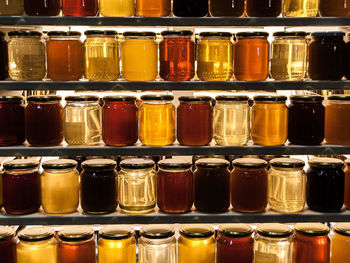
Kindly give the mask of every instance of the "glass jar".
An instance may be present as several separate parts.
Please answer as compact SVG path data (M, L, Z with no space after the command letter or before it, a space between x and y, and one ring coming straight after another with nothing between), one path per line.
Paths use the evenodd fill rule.
M139 252L139 263L157 262L176 263L176 239L174 236L175 232L171 227L165 226L154 226L150 225L142 228L141 231L141 237L138 244Z
M130 228L118 226L108 226L103 228L99 231L98 250L98 263L136 263L136 241L134 235L134 229Z
M332 95L327 97L325 111L325 140L327 144L346 145L350 145L350 117L349 113L350 109L350 96L342 95Z
M184 81L191 80L195 75L195 45L192 39L193 33L192 31L163 31L161 34L163 38L159 45L160 63L160 77L168 81Z
M346 209L350 210L350 159L346 159L348 160L345 160L345 164L346 164L344 172L345 172L345 180L344 197L344 202Z
M331 241L331 263L342 263L347 262L350 256L350 224L348 223L338 223L333 226L334 234Z
M211 226L203 225L184 225L180 230L180 237L178 241L178 263L189 263L187 262L196 263L211 263L215 262L215 252L216 244L214 236L214 230Z
M154 168L155 162L149 159L125 159L120 164L121 170L118 177L119 181L119 202L121 210L126 213L135 214L140 214L147 213L152 211L156 205L156 174L153 168Z
M98 11L98 0L62 0L62 12L64 16L96 16Z
M42 0L36 1L28 0L24 0L24 10L27 16L57 16L60 14L61 6L61 1L59 0Z
M315 17L318 15L318 11L319 1L317 0L284 0L284 15L290 17Z
M171 11L171 1L169 0L136 0L136 16L145 17L165 17L170 15Z
M80 175L80 189L81 207L85 213L94 214L102 214L114 212L118 205L118 194L117 187L118 189L117 173L115 169L116 165L116 161L109 159L92 159L83 162L82 165L83 171Z
M256 213L265 211L268 201L268 174L266 169L267 165L267 162L261 159L251 158L240 158L233 161L234 169L231 176L231 201L233 209L239 212L243 212Z
M5 146L18 145L24 143L25 139L25 123L24 114L25 108L23 102L23 98L18 96L0 96L0 127L1 125L0 134L0 146Z
M121 47L122 75L125 80L130 81L152 81L156 79L158 72L158 45L156 41L156 34L152 32L124 32L123 35L125 39L122 43Z
M0 2L0 16L19 16L23 14L24 12L24 0L13 0L9 1L3 0L1 1Z
M142 143L147 146L164 146L173 144L176 138L175 135L175 108L172 102L174 97L170 95L144 95L141 97L142 103L139 109L139 138Z
M346 42L345 53L345 61L344 70L345 78L348 80L350 80L350 61L349 63L350 59L350 43L349 38L350 40L350 36L348 33L347 38L348 41Z
M57 243L55 237L54 238L55 233L53 229L43 226L38 227L34 227L26 228L21 231L18 236L20 241L17 245L17 263L35 263L42 262L43 260L47 263L57 263Z
M306 198L308 207L312 210L320 212L339 212L343 206L344 202L344 178L343 163L341 160L333 158L314 158L309 161L309 165L310 167L307 172Z
M102 135L101 119L102 115L102 111L101 107L99 103L99 97L95 96L69 96L65 98L67 103L64 109L64 133L65 141L70 145L95 145L100 143Z
M217 242L216 263L249 263L253 262L253 254L254 240L252 236L253 230L249 225L241 224L226 224L219 226L219 234L217 238Z
M216 102L214 109L213 132L213 137L215 141L218 145L225 146L242 146L247 144L250 138L250 107L248 103L250 97L246 96L218 96L215 98Z
M289 142L293 144L306 145L317 145L322 143L324 139L324 131L325 109L324 105L322 103L324 99L322 96L306 95L295 95L290 97L290 104L288 107L288 138Z
M241 33L237 33L236 36L237 40L235 44L234 67L234 75L236 80L245 81L263 81L267 79L269 72L269 53L270 45L267 39L269 35L267 32L243 32ZM260 1L265 2L265 0L257 0Z
M277 32L273 34L274 38L271 48L271 76L276 80L287 81L300 81L304 79L306 75L307 69L307 51L306 32Z
M3 206L3 190L2 175L3 173L1 169L0 172L0 210Z
M76 263L80 262L89 263L96 263L96 247L94 237L94 233L92 228L87 226L71 226L64 228L58 232L58 252L57 263Z
M4 226L0 227L0 252L2 259L2 263L16 263L16 246L17 240L15 237L15 233L14 229L10 227L9 227Z
M345 65L346 45L344 39L345 33L341 32L315 32L311 34L312 40L309 45L309 59L308 74L311 80L341 80L345 73L344 71Z
M350 7L347 1L345 0L334 0L330 2L331 1L325 0L320 0L319 7L319 12L320 16L327 17L349 17L350 15Z
M99 3L99 11L102 16L109 17L130 17L134 15L134 13L135 5L133 0L125 0L121 1L107 0L100 0Z
M5 34L2 32L0 32L0 80L4 80L9 77L8 73L9 69L8 64L9 66L8 59L8 45L6 40L5 39ZM1 6L2 2L0 2L0 16L1 14Z
M83 77L84 69L83 44L80 40L81 33L73 31L66 32L62 31L52 31L47 34L48 36L48 40L46 45L47 59L47 77L54 81L77 81Z
M77 165L77 162L73 160L63 159L56 160L52 160L46 161L42 164L43 172L41 175L41 195L42 205L45 213L60 214L64 214L71 213L75 212L79 204L79 174L76 169Z
M194 1L190 0L173 0L173 12L175 16L180 17L202 17L207 16L208 12L208 1L206 0L198 0Z
M288 109L286 103L287 98L284 96L254 96L254 105L252 108L252 123L251 132L253 143L255 144L267 146L282 145L286 142L287 138L288 126Z
M233 51L232 34L227 32L203 32L199 34L199 39L197 42L197 74L199 79L203 81L227 81L231 79L233 72Z
M119 63L119 49L117 39L117 31L108 31L88 30L90 31L85 31L86 39L84 43L84 49L85 57L84 61L85 71L85 76L88 80L93 81L114 81L118 79L120 74ZM118 1L116 4L120 2Z
M292 263L292 235L293 231L286 225L274 223L267 223L258 225L257 230L257 234L255 235L254 252L254 263Z
M25 110L25 128L26 138L29 144L33 146L56 146L61 144L63 140L63 108L60 102L62 97L58 96L49 95L47 96L32 96L28 97L28 103Z
M285 213L295 213L300 212L303 210L305 203L306 175L303 169L305 164L302 160L289 158L275 158L270 161L271 168L269 171L269 188L268 194L269 204L270 208L278 212Z
M39 162L29 159L16 159L3 163L4 171L2 175L3 191L3 202L6 213L10 214L19 215L35 213L39 210L41 203L40 178L38 171Z
M123 146L132 145L137 142L138 138L138 109L136 105L136 97L130 96L107 96L103 98L104 102L102 109L102 138L106 145Z
M164 212L169 213L182 213L190 211L193 205L193 174L191 170L192 162L181 161L170 159L165 159L158 162L159 169L157 175L157 204L159 209Z
M197 146L201 146L209 144L212 140L213 136L213 108L211 104L211 97L207 96L183 96L179 98L180 104L177 109L177 139L181 145Z
M229 162L223 159L215 158L204 158L196 161L196 169L194 173L194 204L197 210L202 212L213 213L222 213L227 211L230 205L230 173L228 169L229 165Z
M224 0L226 1L220 0L211 0L213 1L209 1L209 12L212 17L239 17L243 16L245 7L245 1L243 0Z
M39 32L33 31L12 31L8 33L10 39L8 43L9 76L12 80L21 81L40 81L45 78L46 72L46 65L45 46L44 42L41 37L43 35Z
M282 10L282 0L247 0L246 6L246 10L247 16L252 17L277 17L281 14Z

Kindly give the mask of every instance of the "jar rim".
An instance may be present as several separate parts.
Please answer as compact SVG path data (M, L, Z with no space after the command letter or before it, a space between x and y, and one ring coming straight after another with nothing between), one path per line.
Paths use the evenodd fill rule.
M12 31L8 32L8 36L10 37L15 36L38 36L38 37L42 36L42 33L37 31L30 31L24 30L20 30L18 31Z
M285 102L287 99L287 97L285 96L266 95L258 95L253 97L254 101L263 102Z
M277 32L273 33L273 36L276 37L290 36L291 37L306 37L307 35L307 33L303 31L299 31L289 32L279 31L281 32Z
M151 94L149 95L145 95L141 96L141 100L146 101L156 100L158 101L163 100L168 101L172 101L174 98L174 96L170 95L162 95L158 94L156 95Z
M59 101L63 98L61 96L53 95L36 95L34 96L29 96L27 99L27 101L40 102L58 101Z
M208 96L181 96L180 98L179 96L179 101L182 102L210 102L212 99L212 97Z
M258 31L256 32L240 32L236 34L236 37L268 37L269 35L269 33L267 32L262 32Z
M329 227L321 223L298 223L294 225L294 227L295 231L303 235L312 236L320 236L327 235L329 232Z
M128 32L124 32L123 35L125 37L134 36L138 36L143 37L141 36L148 37L146 36L156 37L156 33L155 32L143 31L126 31Z
M292 95L294 96L290 96L290 100L293 101L323 101L324 99L324 97L319 95Z
M0 96L0 102L22 102L24 101L23 97L19 96Z
M50 37L53 36L81 36L81 33L77 31L51 31L46 34Z
M341 31L328 31L326 32L315 32L311 33L311 36L316 37L344 37L345 35L345 33Z
M338 101L350 101L350 95L329 95L328 97L327 95L327 100Z
M161 34L163 36L192 36L193 34L193 32L189 30L169 30L165 31L162 31Z
M216 95L215 100L220 101L249 101L249 97L248 96L240 95L219 95L221 96L217 96Z
M233 36L233 34L229 32L202 32L198 34L200 35L198 36L203 37L227 37L229 38Z
M134 230L131 228L127 228L119 226L107 226L103 228L99 231L99 233L100 237L104 239L113 240L118 240L125 239L129 238L133 236Z
M116 36L118 33L117 31L111 30L88 30L83 33L87 36L96 35L112 36Z
M137 99L136 97L132 96L115 95L111 96L107 96L103 97L103 100L107 102L120 101L136 101Z

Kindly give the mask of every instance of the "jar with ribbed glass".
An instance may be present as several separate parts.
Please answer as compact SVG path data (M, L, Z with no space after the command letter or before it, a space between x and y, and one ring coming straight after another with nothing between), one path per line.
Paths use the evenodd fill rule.
M214 230L211 226L205 225L184 225L180 230L180 237L178 241L178 263L189 263L187 262L196 263L211 263L215 262L215 256L216 242L214 236Z
M285 0L284 3L284 15L290 17L315 17L319 14L318 13L319 0Z
M4 80L9 77L8 72L9 68L8 57L8 44L6 40L5 39L5 34L2 32L0 32L0 80ZM1 7L1 2L0 5ZM1 8L0 11L1 13Z
M3 1L0 1L0 16L15 16L15 15L19 16L23 14L24 12L24 0L13 0L9 1L5 0L1 0Z
M123 226L108 226L103 228L99 231L98 250L98 263L136 263L136 241L134 235L134 230L131 228Z
M139 254L139 263L160 262L172 263L176 263L176 242L175 233L172 227L166 226L154 226L150 225L148 226L144 226L141 230L141 237L138 242Z
M254 263L292 263L292 236L293 230L286 225L274 223L267 223L258 225L257 230L257 234L255 235L254 252Z
M98 144L101 140L102 136L102 129L101 124L102 110L97 96L69 96L65 98L67 103L64 109L64 133L65 141L70 145L94 145Z
M269 171L268 197L269 203L270 208L278 212L287 213L292 213L301 212L305 206L306 175L303 169L305 164L302 160L290 158L275 158L270 161L271 168Z
M227 32L203 32L199 34L199 39L197 43L197 74L199 79L203 81L227 81L231 79L233 72L233 49L232 34Z
M16 263L16 242L17 244L16 234L13 228L11 227L4 226L0 227L0 252L2 263Z
M130 17L134 15L135 4L133 0L124 0L120 1L108 0L100 0L99 3L99 11L102 16L109 17Z
M10 39L8 43L9 74L10 78L17 81L40 81L45 78L46 72L46 63L45 46L44 42L41 37L43 35L39 32L33 31L12 31L8 33Z
M46 161L42 164L43 172L41 175L41 196L42 204L43 208L46 213L59 214L64 214L71 213L75 212L79 204L79 174L76 169L77 165L77 162L73 160L63 159L59 159L57 160L50 160Z
M333 226L334 234L332 237L331 242L331 258L330 262L333 263L343 263L348 261L350 257L350 223L338 223Z
M248 103L249 97L247 96L216 96L216 103L214 109L213 132L213 136L215 141L218 145L227 146L242 146L247 144L250 138L250 107Z
M156 41L156 34L153 32L123 32L124 40L121 45L121 51L122 73L123 78L128 81L151 81L156 79L158 72L158 45Z
M54 238L55 233L53 229L43 226L38 227L27 227L18 234L19 242L17 245L17 263L41 263L44 258L45 263L57 263L57 243L55 237Z
M306 32L277 32L273 34L274 38L271 48L271 67L270 72L272 77L276 80L284 80L299 81L304 79L306 75L307 69L307 51Z
M113 81L118 79L120 74L119 63L119 49L117 39L117 31L108 31L88 30L90 31L85 31L86 39L84 43L84 56L85 76L88 80L93 81Z
M147 146L164 146L173 144L176 138L175 135L175 108L172 102L174 97L170 95L144 95L141 97L142 103L139 109L139 138L142 143Z

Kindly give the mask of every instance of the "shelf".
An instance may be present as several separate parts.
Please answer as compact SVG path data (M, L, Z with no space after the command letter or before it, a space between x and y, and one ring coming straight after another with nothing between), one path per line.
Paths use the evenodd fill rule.
M223 26L227 27L240 26L249 27L280 26L317 26L321 27L328 26L350 26L350 18L321 17L313 18L292 18L288 17L268 18L254 18L249 17L233 18L214 18L210 17L198 18L162 17L41 17L19 16L0 16L0 25L17 26L25 26L36 25L40 26L44 25L61 26L119 26L142 27L155 26L159 27L172 26L179 26L183 27L188 26L197 26L214 27Z
M250 82L240 81L216 82L194 81L179 82L173 81L161 81L139 82L116 81L114 82L99 82L77 81L62 82L52 81L31 81L27 82L5 81L0 81L0 90L324 90L337 89L350 90L350 81L303 81L299 82L295 81L254 81Z

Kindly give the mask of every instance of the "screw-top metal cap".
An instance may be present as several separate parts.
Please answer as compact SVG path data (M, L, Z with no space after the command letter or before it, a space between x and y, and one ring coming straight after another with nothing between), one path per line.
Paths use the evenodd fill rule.
M214 230L211 226L207 225L184 225L180 230L180 234L185 237L190 238L206 238L214 235Z
M190 169L192 165L192 163L190 162L177 160L171 159L165 159L158 162L158 164L159 168L164 169Z
M83 170L84 169L89 169L94 170L92 169L99 170L114 170L116 166L116 162L114 160L108 159L90 159L92 160L87 160L82 163Z
M329 232L329 228L325 225L321 223L299 223L295 224L294 228L296 232L304 235L313 236L320 236L327 235Z
M43 162L42 167L45 169L58 169L56 170L75 168L77 167L77 163L75 160L67 159L60 159L56 160L50 160Z
M290 229L287 225L276 223L266 223L258 225L257 230L258 233L263 236L275 238L281 238L290 236L293 232L291 228Z
M310 160L309 159L309 164L311 167L320 168L342 168L344 164L340 159L332 158L321 157L317 157Z
M202 158L204 159L200 159L195 162L196 166L202 168L226 168L229 166L229 162L227 160L219 158Z
M305 162L299 159L291 158L275 158L270 161L271 166L281 168L302 168L305 166Z
M168 226L157 226L150 225L142 227L141 232L141 236L151 239L159 239L168 238L174 236L175 232L172 227Z
M59 231L58 235L61 240L66 241L82 241L87 240L93 237L94 233L93 229L91 227L85 226L69 226L71 227L66 227Z
M155 163L154 162L154 161L150 159L139 158L136 158L132 159L126 159L122 161L121 160L120 166L121 168L128 169L142 169L153 168Z
M17 160L13 160L5 162L3 165L6 170L21 170L38 168L39 164L39 162L33 159L15 159Z
M238 158L233 161L233 166L241 168L250 168L254 169L259 168L264 168L266 167L268 163L264 160L256 158Z
M235 238L237 238L251 236L253 232L253 230L249 225L245 224L240 224L236 223L238 224L223 224L219 226L219 233L228 237Z
M15 236L15 230L11 227L5 226L1 226L0 229L0 242L3 241L5 241L11 239Z
M117 240L126 239L132 236L134 232L134 230L133 229L128 227L114 226L109 226L102 228L99 232L100 237L104 239L113 240Z
M348 236L350 236L350 223L346 222L342 223L336 223L333 228L333 230L337 233L341 235Z
M18 236L19 239L23 241L34 242L50 239L50 238L54 237L55 232L54 231L52 228L44 226L39 226L41 227L32 227L26 228L21 231Z

